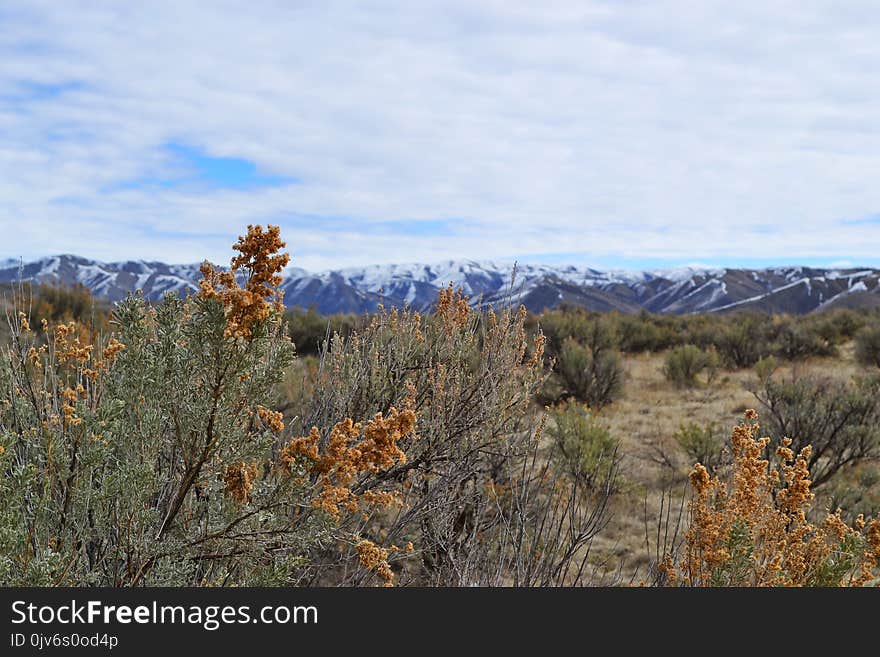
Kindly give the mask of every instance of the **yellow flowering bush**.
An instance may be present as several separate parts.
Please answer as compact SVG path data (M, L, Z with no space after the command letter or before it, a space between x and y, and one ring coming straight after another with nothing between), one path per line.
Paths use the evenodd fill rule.
M809 464L811 453L809 445L796 454L790 447L792 441L785 439L770 457L766 454L771 438L760 437L756 412L747 410L746 422L734 427L731 440L734 460L732 474L727 482L712 476L702 464L697 463L690 475L694 496L690 506L691 521L678 557L670 554L658 565L662 582L695 586L860 586L878 583L880 555L880 519L867 521L860 515L852 527L843 521L839 512L827 514L823 522L814 524L807 518L812 497Z

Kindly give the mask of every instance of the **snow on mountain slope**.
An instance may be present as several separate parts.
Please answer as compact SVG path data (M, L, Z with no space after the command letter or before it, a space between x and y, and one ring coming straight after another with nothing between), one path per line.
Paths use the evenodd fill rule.
M637 312L641 310L664 313L721 312L744 309L801 313L824 308L848 298L847 303L875 303L880 296L880 269L818 269L803 267L781 267L758 270L694 266L639 272L537 264L462 260L425 264L420 263L376 265L313 273L292 266L284 272L285 303L289 306L312 307L323 313L374 311L379 303L425 309L432 305L441 286L461 287L474 303L493 304L522 301L533 312L564 304L602 311ZM97 296L114 301L139 288L149 300L157 300L167 292L195 292L200 275L198 264L170 265L160 262L132 261L107 263L67 254L25 263L12 259L0 261L0 283L23 279L44 283L83 284Z
M113 301L121 300L130 292L140 289L148 299L158 299L167 291L183 292L197 290L196 281L200 278L199 265L169 265L158 262L132 261L113 263L107 263L90 260L73 255L65 254L26 263L13 262L6 266L0 266L0 282L12 282L20 278L41 283L60 283L66 285L80 284L86 287L96 296Z

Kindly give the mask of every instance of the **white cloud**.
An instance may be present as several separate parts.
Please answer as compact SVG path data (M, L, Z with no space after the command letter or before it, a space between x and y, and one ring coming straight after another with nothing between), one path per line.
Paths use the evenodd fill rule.
M843 221L875 215L880 207L880 86L876 81L880 34L873 3L801 2L449 2L435 3L233 2L67 3L5 2L0 15L0 222L5 233L0 258L70 252L107 259L141 257L180 261L226 258L229 242L248 222L281 222L298 265L313 268L394 261L570 252L590 257L661 258L682 262L736 258L876 258L880 223ZM246 158L268 173L298 178L297 185L253 190L200 190L192 188L119 188L120 183L160 175L169 164L160 147L171 140L193 144L216 156ZM376 230L377 222L448 220L451 235L424 236ZM303 217L335 217L332 231ZM53 96L48 89L67 84L68 88Z

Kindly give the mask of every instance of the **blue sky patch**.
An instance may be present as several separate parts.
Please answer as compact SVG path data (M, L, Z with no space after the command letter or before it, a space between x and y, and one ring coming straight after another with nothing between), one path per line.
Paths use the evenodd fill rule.
M135 179L122 182L112 186L111 190L123 190L151 188L173 189L186 187L213 190L229 189L236 190L248 190L297 184L298 178L273 175L263 173L254 162L243 158L231 157L216 157L208 154L204 149L180 142L169 142L162 147L167 155L168 166L166 171L158 171Z
M880 224L880 214L879 214L853 219L846 219L840 222L841 224L849 226L868 225Z
M185 166L191 173L183 178L180 182L193 182L217 188L238 189L278 186L295 183L296 178L270 175L261 172L254 162L242 158L230 157L214 157L197 147L181 143L171 142L164 148L177 160Z
M23 110L34 103L54 101L63 95L68 93L85 89L86 85L77 81L73 81L54 83L43 83L28 81L20 81L13 84L9 90L0 94L0 102L6 104L12 109Z

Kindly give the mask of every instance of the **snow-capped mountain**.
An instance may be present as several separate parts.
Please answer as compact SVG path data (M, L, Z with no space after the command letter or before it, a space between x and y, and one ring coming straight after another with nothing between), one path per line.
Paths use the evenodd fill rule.
M141 289L148 299L159 299L166 291L184 291L197 289L196 281L200 279L199 265L169 265L159 262L131 261L108 263L91 260L74 255L64 254L25 263L11 259L0 262L0 282L11 282L22 280L40 283L60 283L66 285L81 284L89 289L95 296L117 302L130 292Z
M511 298L535 312L564 304L602 311L675 313L720 312L742 309L792 313L803 313L830 308L863 306L880 307L880 270L867 268L823 269L800 267L749 269L694 267L638 272L617 270L603 271L586 267L521 264L462 260L428 264L376 265L315 273L296 268L285 270L285 302L288 306L311 307L322 313L373 311L379 303L425 309L434 303L439 288L451 285L462 288L474 303L497 304ZM200 276L198 264L170 265L159 262L134 261L105 263L67 254L24 263L12 260L0 261L0 283L27 280L43 283L82 284L99 297L114 301L139 288L148 299L156 300L169 291L184 293L196 290Z

